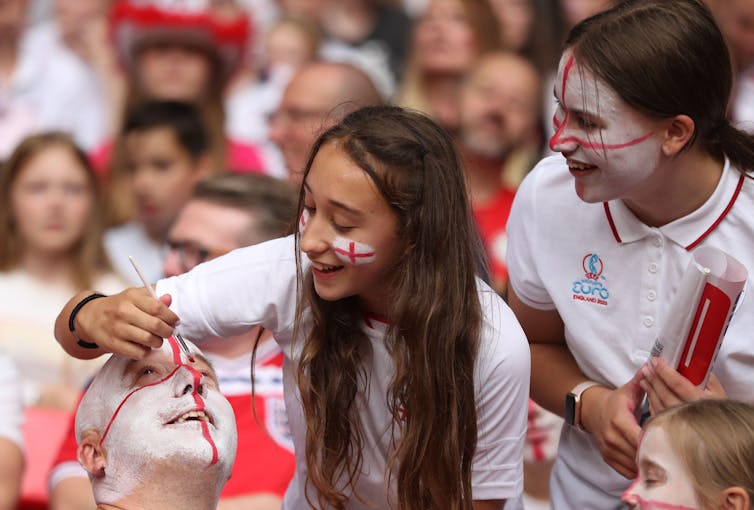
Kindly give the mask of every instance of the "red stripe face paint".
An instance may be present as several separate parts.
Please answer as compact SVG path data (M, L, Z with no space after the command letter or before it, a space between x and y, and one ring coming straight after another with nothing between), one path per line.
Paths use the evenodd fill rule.
M574 177L577 194L586 202L599 202L619 198L630 199L635 194L638 198L647 192L643 188L656 173L661 152L661 142L658 133L662 132L661 122L649 118L630 106L608 85L596 77L586 67L580 66L570 49L563 53L554 90L559 105L553 119L554 133L549 142L551 150L562 153L566 158L571 173Z
M77 417L77 434L92 427L100 431L100 442L107 454L106 475L112 477L108 485L114 497L128 495L151 474L165 473L165 469L177 471L211 471L218 479L229 474L235 455L237 438L234 413L227 400L220 392L212 370L195 347L188 342L195 359L192 363L185 357L174 337L164 341L162 348L151 350L143 360L131 360L118 356L111 357L94 380L82 401Z
M639 475L636 480L622 496L622 501L632 508L642 510L699 510L701 507L699 503L689 469L672 448L670 438L662 426L649 425L642 436L637 457L637 462L639 469Z

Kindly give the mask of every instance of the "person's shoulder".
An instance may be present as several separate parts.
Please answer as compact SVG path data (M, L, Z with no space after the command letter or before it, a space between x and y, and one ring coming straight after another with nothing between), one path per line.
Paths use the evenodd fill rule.
M482 345L486 343L493 345L501 343L506 346L503 350L508 352L520 350L521 347L525 347L528 353L528 344L522 328L515 315L501 296L487 284L478 279L477 287L483 318Z
M561 185L565 183L570 183L571 179L565 159L561 154L552 154L542 158L525 177L521 185L541 187L546 186Z

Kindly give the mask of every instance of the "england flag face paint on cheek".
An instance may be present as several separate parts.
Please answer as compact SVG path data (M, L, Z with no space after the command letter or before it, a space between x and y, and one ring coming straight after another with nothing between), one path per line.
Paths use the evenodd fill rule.
M337 257L344 263L354 265L358 265L370 263L374 261L376 256L375 251L372 247L364 243L357 242L341 236L335 236L332 243L333 249Z
M299 235L303 235L310 218L310 214L308 210L304 209L300 217L298 225L298 229Z

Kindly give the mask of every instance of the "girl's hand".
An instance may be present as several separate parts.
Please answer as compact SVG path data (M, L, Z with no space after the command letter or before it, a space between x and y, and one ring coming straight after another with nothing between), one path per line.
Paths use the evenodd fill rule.
M727 398L727 394L713 373L710 377L706 389L700 389L674 369L662 358L653 357L650 361L643 366L641 370L644 376L640 384L647 395L649 400L651 413L655 414L684 402L708 398Z
M635 411L641 403L644 392L639 384L642 376L638 371L633 379L624 385L614 390L600 386L596 386L585 391L582 397L582 423L585 429L591 433L604 461L624 477L631 479L637 476L636 456L641 430L635 415Z
M165 295L156 300L143 288L131 288L111 296L92 300L79 310L75 318L74 323L76 335L84 341L96 343L99 347L95 355L110 352L136 359L142 359L151 348L159 348L164 338L170 337L179 318L168 307L171 302L171 296ZM68 344L71 340L65 341L58 334L58 338L65 349L74 356L81 357L81 348L70 350ZM65 318L67 331L67 317L64 313L75 305L69 304L58 319Z

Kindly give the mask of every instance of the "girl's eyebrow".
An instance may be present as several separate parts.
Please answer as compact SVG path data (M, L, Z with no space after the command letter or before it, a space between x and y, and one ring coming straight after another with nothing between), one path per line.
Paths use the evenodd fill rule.
M359 217L364 216L362 211L337 200L329 199L326 201L331 205L337 208L341 209L350 214ZM303 186L306 192L312 193L311 189L306 181L304 181Z

